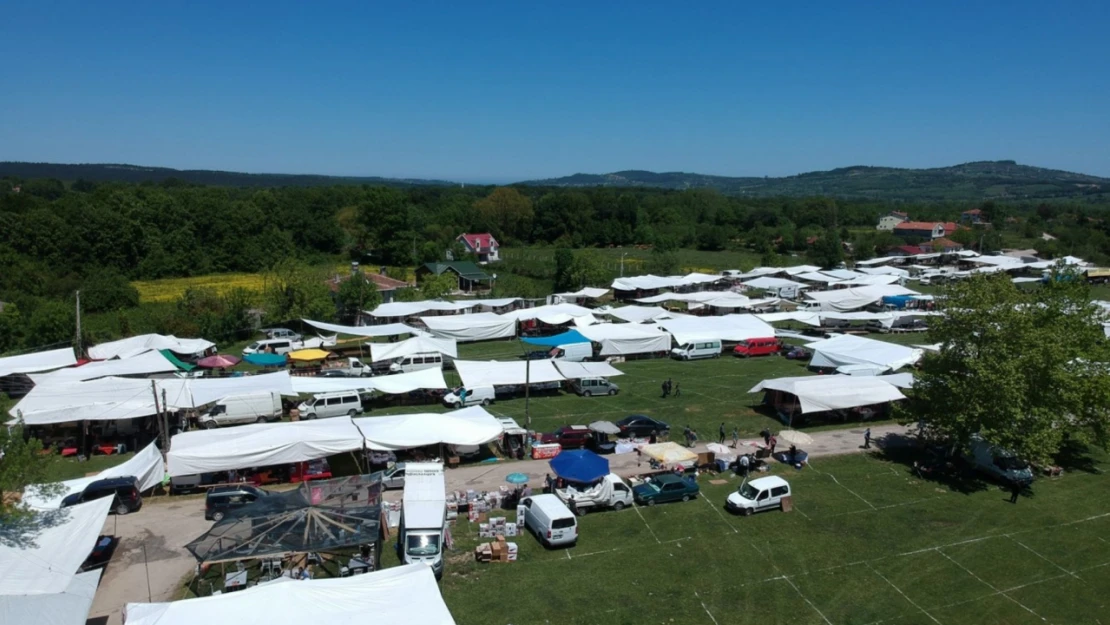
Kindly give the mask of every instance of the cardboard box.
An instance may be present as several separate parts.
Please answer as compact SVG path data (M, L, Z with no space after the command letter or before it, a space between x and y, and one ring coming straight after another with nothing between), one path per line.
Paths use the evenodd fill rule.
M496 541L491 544L491 552L493 560L500 560L502 554L507 552L502 543Z
M518 524L511 522L504 525L504 531L503 535L509 537L514 537L518 535Z
M494 534L489 524L487 523L480 523L479 526L479 537L486 538L493 538Z

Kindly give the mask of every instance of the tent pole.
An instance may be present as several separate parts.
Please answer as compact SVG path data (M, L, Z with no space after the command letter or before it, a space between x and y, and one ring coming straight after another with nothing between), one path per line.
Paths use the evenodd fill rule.
M531 359L526 357L526 374L525 397L525 407L527 427L531 429L530 404L530 367Z

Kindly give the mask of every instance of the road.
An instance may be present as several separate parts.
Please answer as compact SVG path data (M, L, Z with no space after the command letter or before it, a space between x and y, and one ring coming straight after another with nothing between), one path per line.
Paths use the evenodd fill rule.
M121 541L102 579L90 613L90 621L99 625L122 625L122 611L127 602L168 601L179 596L182 580L194 570L196 561L184 546L209 529L212 523L203 519L203 498L198 496L180 497L161 496L147 499L139 512L121 517L109 516L103 533L119 536ZM500 487L509 473L521 472L529 476L533 487L539 487L549 470L547 459L467 466L447 471L447 487L451 490L492 490ZM813 458L862 452L863 427L813 433L814 442L804 447ZM903 444L908 440L906 428L897 424L872 427L873 440L879 448L887 444ZM638 464L638 454L608 455L611 470L625 477L644 471ZM400 497L400 491L391 491L386 497L392 500ZM693 450L705 452L705 442L700 442Z

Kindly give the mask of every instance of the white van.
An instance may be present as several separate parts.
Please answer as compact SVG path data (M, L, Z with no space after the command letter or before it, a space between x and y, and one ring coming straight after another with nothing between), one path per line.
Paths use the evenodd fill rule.
M251 423L264 423L270 421L280 420L282 416L282 404L279 394L271 392L230 396L217 401L211 408L198 416L198 423L203 427L211 429L221 426Z
M301 403L298 407L301 419L311 419L336 417L345 415L354 416L363 412L359 391L343 391L337 392L316 394L312 398Z
M449 407L458 408L466 406L481 405L485 406L494 402L495 398L494 387L489 386L471 388L459 387L444 396L443 403ZM462 391L465 391L465 401L461 400Z
M287 354L299 348L299 342L295 342L287 338L282 338L278 339L268 339L256 341L245 347L241 352L245 355L266 353L268 347L273 354Z
M782 477L770 476L743 483L736 492L729 495L726 501L726 509L748 516L754 512L777 508L782 509L782 500L791 496L791 490L789 485Z
M593 343L585 342L583 343L575 343L557 346L552 351L552 358L559 359L571 362L580 362L588 360L593 357Z
M672 349L671 353L673 358L684 360L690 360L704 358L719 358L722 351L722 344L720 340L714 339L691 342Z
M394 360L389 366L389 370L391 374L400 373L408 373L421 370L437 368L442 370L443 364L443 354L436 352L428 352L409 355Z
M557 496L552 494L541 494L522 499L520 504L526 508L525 519L525 527L533 533L541 543L548 547L564 546L574 546L578 538L576 518Z

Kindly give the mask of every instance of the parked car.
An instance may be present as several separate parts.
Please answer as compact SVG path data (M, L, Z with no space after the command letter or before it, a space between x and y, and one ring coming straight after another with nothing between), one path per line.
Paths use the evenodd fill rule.
M595 395L616 395L620 390L618 385L612 382L610 382L608 378L599 377L595 378L582 378L574 380L571 384L572 389L579 395L585 397L589 397Z
M742 484L737 491L729 495L726 501L726 509L746 516L758 511L778 508L782 509L782 500L791 495L790 485L783 479L777 475L753 480Z
M264 331L264 333L268 339L286 339L292 341L301 341L303 337L298 333L286 328L271 328Z
M84 490L69 495L63 499L61 506L66 507L107 497L114 497L110 510L119 515L123 515L140 510L142 503L142 499L137 484L137 480L134 476L107 478L95 481L87 485Z
M621 430L621 436L626 437L647 437L654 433L657 437L669 433L669 424L644 415L630 415L616 422L616 424Z
M588 427L579 425L572 425L559 428L554 432L549 434L542 434L540 440L541 444L548 444L557 443L561 445L563 449L572 449L583 448L587 446L593 437L593 433Z
M300 342L287 339L265 339L250 344L242 350L243 355L266 353L268 348L273 354L287 354L299 348Z
M812 350L799 346L795 346L783 352L782 353L785 358L791 360L809 360L813 354Z
M405 484L405 468L406 466L404 462L395 463L395 464L384 472L382 479L382 487L386 489L393 489L404 488Z
M698 484L691 478L684 477L673 473L663 473L648 478L646 482L633 488L634 501L639 505L653 506L657 503L663 503L677 501L688 501L697 497L700 491Z
M79 568L83 572L105 567L112 557L119 541L115 536L101 535L98 539L90 554Z
M970 461L975 470L1008 484L1028 484L1034 480L1033 472L1028 463L1020 459L1011 451L997 447L984 439L979 434L971 435L970 451Z
M734 347L733 352L735 356L742 357L749 357L775 354L779 352L782 348L781 342L776 337L764 337L762 338L754 338L741 341Z
M220 522L228 513L269 495L269 492L248 484L214 487L207 492L205 500L205 520Z

